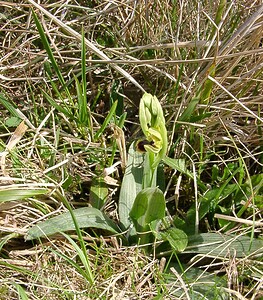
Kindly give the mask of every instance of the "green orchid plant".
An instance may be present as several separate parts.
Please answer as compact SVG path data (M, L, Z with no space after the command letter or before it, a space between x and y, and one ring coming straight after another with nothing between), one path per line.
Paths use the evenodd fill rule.
M144 165L142 173L142 181L135 199L129 199L130 201L125 201L125 205L130 204L128 208L130 220L136 231L135 238L137 244L144 245L147 252L152 248L151 244L156 240L160 240L168 242L176 251L183 251L187 244L187 237L184 232L178 229L170 227L169 223L165 221L166 207L165 198L163 192L157 185L157 170L161 161L165 159L168 145L167 138L167 133L163 111L161 105L156 96L145 93L141 99L139 107L139 116L140 124L146 140L137 142L137 149L144 150ZM130 196L122 192L124 187L127 185L123 182L120 198L122 202L122 195L126 195L126 200ZM140 159L138 159L138 163L135 168L136 160L133 159L131 163L134 164L135 169L140 167ZM129 157L137 157L131 151ZM120 201L120 208L128 209L123 205ZM160 232L160 226L164 227L164 231ZM128 176L133 170L128 170ZM142 149L138 145L143 146ZM127 225L129 223L123 222Z
M118 225L110 219L103 211L103 204L106 198L107 187L104 183L104 188L102 191L102 186L92 186L91 190L92 194L91 200L96 198L102 201L96 201L96 205L91 201L92 207L85 207L72 210L68 204L70 211L40 223L29 230L26 237L29 240L56 233L71 230L75 228L87 228L89 227L102 229L113 234L118 235L123 239L123 243L142 245L146 252L150 253L153 249L152 244L156 241L160 244L164 243L177 252L183 251L187 245L188 239L186 234L180 229L176 228L165 219L166 213L166 204L163 192L158 186L157 169L161 162L165 163L184 172L183 168L173 160L166 156L167 150L167 133L163 111L161 105L156 96L145 93L141 99L139 107L139 118L142 130L145 136L143 141L134 142L129 148L127 162L124 176L122 181L118 205L119 219ZM65 198L62 202L67 202ZM141 148L142 152L137 150ZM70 221L73 216L73 221Z

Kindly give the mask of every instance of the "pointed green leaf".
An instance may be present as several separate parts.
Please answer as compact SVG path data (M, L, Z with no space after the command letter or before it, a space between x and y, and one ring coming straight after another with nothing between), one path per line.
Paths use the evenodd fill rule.
M26 198L33 197L39 195L43 195L47 193L48 193L49 190L44 188L26 187L14 187L16 188L12 188L2 189L0 191L0 202L10 201L14 201L21 200Z
M109 112L109 113L105 119L99 130L97 132L94 137L95 140L97 140L104 131L107 126L110 122L116 110L116 109L118 102L119 101L115 101L112 106Z
M196 107L199 102L199 98L193 98L188 105L184 111L179 118L179 121L184 122L188 122L190 119ZM178 127L179 123L178 125L175 127Z
M176 170L188 176L189 178L194 179L194 174L187 169L186 167L185 160L183 159L176 159L165 156L163 159L163 162L175 170ZM201 190L206 191L207 189L204 183L198 178L196 178L198 185L199 186Z
M248 236L244 236L228 235L220 233L202 233L195 235L189 236L189 240L188 245L185 250L185 253L206 254L222 257L228 256L231 254L238 258L247 256L251 253L256 252L257 255L263 255L263 241L259 239L253 239L251 245L251 238Z
M119 201L119 214L120 222L125 229L129 227L131 224L130 216L129 215L134 202L137 195L142 189L143 171L143 164L144 158L143 160L144 155L135 150L134 143L132 143L129 149L128 156L127 165L123 179L120 192Z
M35 226L28 230L25 240L30 240L51 235L56 233L68 231L75 230L75 226L69 211L60 215L39 223ZM115 234L120 232L115 223L99 210L95 208L85 207L73 210L74 216L78 223L79 228L96 228L103 229Z
M42 42L50 60L53 67L57 75L59 80L63 87L65 86L65 81L62 74L60 70L53 54L49 43L47 37L41 24L34 11L32 11L35 23L37 27Z

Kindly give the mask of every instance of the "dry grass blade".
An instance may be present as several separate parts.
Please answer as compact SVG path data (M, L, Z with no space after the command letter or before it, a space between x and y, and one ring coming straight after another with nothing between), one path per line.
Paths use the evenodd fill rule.
M80 43L82 39L82 35L74 30L63 22L50 13L44 8L32 0L26 0L48 17L55 23L59 26L60 26L62 30L71 36L75 38L76 38ZM124 77L130 81L142 91L145 91L141 85L128 73L123 69L117 65L113 64L112 67L117 71L123 75ZM84 40L87 47L88 48L101 58L105 60L109 60L109 58L100 50L88 40L85 38Z
M215 214L215 216L213 217L220 219L227 220L233 222L240 223L252 226L259 227L263 227L263 222L261 221L253 221L240 218L236 217L228 216L220 214Z
M5 177L9 177L8 173L6 172L5 165L5 160L6 156L10 150L11 151L14 148L21 139L26 131L28 127L25 125L24 121L22 121L13 133L10 138L6 146L6 150L4 152L0 153L1 158L0 163L2 172Z

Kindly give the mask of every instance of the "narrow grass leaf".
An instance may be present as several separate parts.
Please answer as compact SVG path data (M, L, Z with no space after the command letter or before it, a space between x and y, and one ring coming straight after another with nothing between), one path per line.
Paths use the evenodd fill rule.
M73 246L81 261L87 274L85 274L85 278L90 282L93 282L93 277L90 265L90 264L88 259L87 250L85 247L84 249L79 247L75 241L69 236L63 233L62 233L65 237L71 244ZM85 252L85 253L83 252L84 250Z
M65 82L62 74L59 68L52 51L49 44L48 40L42 26L37 17L37 16L34 11L32 11L35 23L37 27L38 31L40 35L41 40L47 53L53 67L57 75L59 80L63 87L65 87Z
M19 236L18 235L17 233L12 233L10 234L9 234L5 236L0 239L0 253L2 249L5 244L10 240Z
M227 2L226 0L220 0L220 2L219 2L215 18L214 23L218 26L222 19L223 15L223 13L225 9ZM209 39L212 39L217 29L217 28L213 26L213 28Z
M186 122L189 121L196 107L199 102L199 98L193 98L187 106L186 108L181 115L178 120L182 122Z
M86 53L85 36L84 29L82 26L82 32L81 49L81 63L82 81L82 86L83 102L83 106L85 106L87 110L87 87L86 74ZM86 115L87 113L87 111L86 110Z
M83 94L83 89L78 79L74 75L75 80L77 93L78 105L78 123L79 123L83 125L87 125L88 118L87 113L87 103L84 95Z
M115 113L118 102L119 101L115 101L112 106L109 112L109 113L103 123L100 128L97 132L94 137L95 141L97 140L104 131L107 126L110 122Z
M87 274L85 271L79 263L74 261L75 260L62 253L57 251L52 248L50 250L56 255L62 258L70 265L76 270L76 272L85 278L89 281L89 277L88 279Z
M41 188L21 187L19 188L15 188L1 189L0 192L0 202L10 201L14 201L21 200L27 198L45 194L49 192L49 190L47 189Z
M200 103L203 104L209 104L210 95L211 95L214 84L215 83L208 78L207 78L200 90ZM215 77L215 73L216 67L214 62L209 69L209 73L210 77Z
M176 170L182 173L183 174L187 175L190 179L194 179L194 177L193 173L188 170L186 166L185 161L184 159L178 159L170 158L166 156L166 157L163 158L163 162L175 170ZM199 186L201 190L206 191L207 189L204 183L198 178L196 178L197 180L198 186Z
M42 92L47 100L50 104L52 106L60 112L64 114L66 116L72 119L72 114L61 105L59 104L50 96L43 90L42 91Z
M21 286L22 285L16 284L18 283L13 283L13 284L16 288L18 293L19 299L20 300L27 300L29 299L25 291Z
M12 102L11 100L7 100L5 96L1 93L0 94L0 103L15 117L19 118L21 121L21 117L18 113L16 109L16 107Z
M127 112L125 112L120 116L118 124L118 127L123 128L124 124L125 121L127 116Z

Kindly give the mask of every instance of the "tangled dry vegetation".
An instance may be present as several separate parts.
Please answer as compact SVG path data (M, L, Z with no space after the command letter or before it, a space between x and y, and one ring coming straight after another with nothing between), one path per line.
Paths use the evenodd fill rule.
M144 91L155 94L162 103L166 118L169 142L169 152L172 157L187 158L197 177L212 189L220 185L219 179L230 173L234 182L239 185L253 176L262 175L263 153L262 122L263 48L263 6L261 1L162 1L158 0L82 1L67 0L55 1L15 1L0 1L0 108L0 150L4 153L9 138L23 119L28 129L1 158L0 191L13 186L25 191L29 187L49 188L50 193L20 201L0 201L0 299L45 299L191 299L191 289L177 271L172 269L176 280L168 283L164 273L164 260L159 257L147 257L136 246L125 247L115 238L102 236L102 232L90 232L84 238L88 245L91 267L94 273L94 285L90 285L83 275L68 262L80 263L76 250L69 241L60 235L38 242L24 242L24 236L29 228L40 221L67 211L57 194L63 194L75 208L88 205L92 179L119 159L119 153L112 150L112 132L108 127L97 141L92 140L92 134L99 130L114 100L121 99L120 113L127 112L124 129L127 146L140 135L138 120L138 103ZM86 39L87 96L92 122L92 131L84 129L76 121L72 122L44 97L44 92L56 100L58 106L71 105L63 92L64 102L58 97L54 86L59 85L55 71L49 76L49 58L33 18L33 10L37 15L42 25L59 68L72 95L77 95L74 77L81 78L81 34L83 29ZM226 276L228 296L224 299L259 299L263 298L262 257L257 257L257 262L250 256L241 259L228 255L223 262L208 257L199 263L205 271ZM262 180L257 176L253 195L242 202L247 209L240 217L235 212L235 204L228 199L221 203L219 215L214 214L212 223L207 217L201 224L201 231L223 230L218 220L226 208L226 216L233 214L236 222L228 228L230 233L241 234L250 230L262 241ZM199 193L194 183L169 168L165 169L167 206L171 214L185 215ZM117 221L117 200L122 174L121 170L115 176L115 185L109 184L105 211ZM186 253L182 260L190 266L197 264ZM233 176L240 166L243 175ZM175 293L182 289L181 296ZM213 299L223 299L218 295Z

